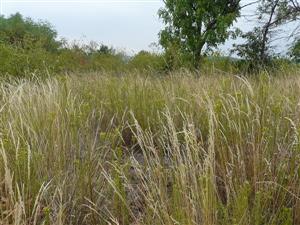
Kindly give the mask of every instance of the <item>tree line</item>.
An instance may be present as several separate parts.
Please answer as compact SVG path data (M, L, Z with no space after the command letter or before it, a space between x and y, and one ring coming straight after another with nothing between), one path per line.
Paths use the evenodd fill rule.
M43 21L36 22L29 18L24 18L21 14L17 13L8 17L0 16L0 73L18 75L28 72L37 72L54 73L79 70L90 71L100 70L149 69L162 72L177 69L182 67L198 71L202 71L211 64L220 66L221 70L231 68L246 71L255 71L274 66L274 62L278 63L279 58L294 64L300 62L300 42L299 29L300 5L299 0L259 0L245 2L241 0L164 0L164 7L158 11L158 15L166 26L159 34L159 45L163 47L164 52L152 52L142 51L133 56L129 56L124 52L118 51L111 47L93 42L87 44L75 42L71 43L63 39L58 39L56 30L50 23ZM252 17L254 26L251 30L246 32L239 28L234 27L234 23L243 17L243 10L255 6ZM229 39L239 39L244 41L239 44L234 44L230 52L234 54L236 58L222 56L218 51L218 47ZM287 54L282 54L275 51L276 45L280 40L289 40L290 46L285 45ZM294 28L290 33L285 32L286 27Z

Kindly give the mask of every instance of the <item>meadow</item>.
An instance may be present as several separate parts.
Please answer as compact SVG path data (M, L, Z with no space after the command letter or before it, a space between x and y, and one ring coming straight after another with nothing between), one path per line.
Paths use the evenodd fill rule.
M195 78L192 73L184 71L171 73L162 77L136 72L128 74L112 74L103 72L27 79L23 78L3 78L0 82L0 215L0 224L29 225L66 225L137 224L162 225L180 224L184 225L243 224L248 225L271 224L300 224L300 142L300 71L294 70L274 77L262 72L259 76L246 77L229 74L225 75L212 74Z

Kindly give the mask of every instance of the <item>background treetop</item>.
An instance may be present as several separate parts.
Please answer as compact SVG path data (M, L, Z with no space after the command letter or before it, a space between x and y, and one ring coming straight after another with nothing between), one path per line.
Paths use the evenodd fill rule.
M38 47L44 48L48 51L56 51L60 47L62 43L56 40L57 36L57 32L49 23L44 21L40 21L36 22L29 18L24 18L19 12L7 18L3 17L4 16L0 17L0 42L4 43L23 48L29 48L33 46Z

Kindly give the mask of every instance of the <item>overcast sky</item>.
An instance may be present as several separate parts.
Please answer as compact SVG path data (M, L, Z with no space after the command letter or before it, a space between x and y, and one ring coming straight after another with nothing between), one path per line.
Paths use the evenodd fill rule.
M85 42L92 40L113 46L119 49L125 50L129 53L137 52L143 49L150 50L149 45L154 42L158 42L158 33L163 26L162 22L158 19L157 11L163 6L162 0L0 0L2 13L6 16L18 12L27 17L30 17L36 20L40 19L49 21L57 30L60 37L64 37L70 40L82 40ZM244 30L251 27L248 21L243 20L239 20L238 26ZM220 48L224 51L231 47L232 42L230 41ZM245 3L251 0L244 0Z

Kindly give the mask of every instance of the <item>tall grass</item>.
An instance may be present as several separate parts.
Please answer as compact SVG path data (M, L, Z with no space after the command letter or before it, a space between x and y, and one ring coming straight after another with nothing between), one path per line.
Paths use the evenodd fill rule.
M264 75L250 79L234 76L215 76L195 78L190 74L175 73L164 78L134 74L115 77L108 74L89 74L52 78L40 81L20 79L0 82L0 156L0 224L33 225L42 224L73 225L124 224L203 224L207 225L216 224L300 224L300 146L299 139L300 117L300 74L295 73L290 75L275 77Z

